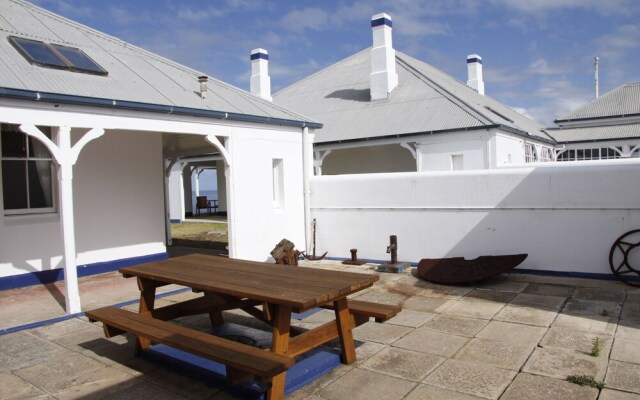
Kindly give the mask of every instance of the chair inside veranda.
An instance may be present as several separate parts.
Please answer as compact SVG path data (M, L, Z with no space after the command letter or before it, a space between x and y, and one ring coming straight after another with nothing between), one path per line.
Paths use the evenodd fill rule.
M197 196L196 199L196 215L200 215L200 210L202 209L206 209L209 215L210 213L211 215L211 208L210 203L207 198L207 196Z

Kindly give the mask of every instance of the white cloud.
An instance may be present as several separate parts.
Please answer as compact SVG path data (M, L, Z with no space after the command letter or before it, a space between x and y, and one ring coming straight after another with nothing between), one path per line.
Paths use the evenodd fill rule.
M307 8L300 10L294 10L284 16L280 22L285 29L296 32L302 32L307 29L315 30L317 31L330 28L327 24L328 20L328 12L319 8Z
M513 9L526 14L538 14L566 9L583 9L596 11L604 15L637 13L640 12L640 3L636 0L489 0L492 5Z

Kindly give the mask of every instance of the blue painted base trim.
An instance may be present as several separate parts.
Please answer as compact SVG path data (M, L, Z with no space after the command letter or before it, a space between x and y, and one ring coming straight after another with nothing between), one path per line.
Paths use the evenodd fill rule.
M104 262L82 265L78 265L77 269L78 277L82 277L109 272L115 271L123 267L141 264L149 262L162 260L169 257L167 252L149 255ZM64 279L63 269L59 269L35 272L4 277L0 278L0 290L5 290L35 285L56 282Z
M253 400L263 399L267 384L255 381L249 381L236 385L230 385L226 379L226 369L224 365L183 351L160 344L153 346L142 352L141 356L163 364L177 372L199 381L207 385L222 389L233 396L244 399ZM332 349L320 347L297 358L296 363L286 372L285 395L289 394L322 376L337 367L340 363L340 356Z
M177 224L182 223L182 220L180 219L170 219L170 223L173 224Z

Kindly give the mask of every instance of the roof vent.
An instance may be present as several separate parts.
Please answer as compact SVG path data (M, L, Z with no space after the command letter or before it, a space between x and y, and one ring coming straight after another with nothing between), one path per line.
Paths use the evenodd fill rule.
M254 95L272 102L270 78L268 71L268 62L269 58L267 50L260 48L252 50L250 60L251 58L251 64L252 74L250 80L250 92Z
M198 81L200 85L200 93L199 93L202 99L206 99L207 91L207 87L208 77L205 75L203 75L198 77Z
M467 55L468 78L467 85L477 91L479 94L484 95L485 91L483 79L482 59L478 54Z
M390 16L384 12L373 16L371 20L371 24L373 39L373 46L371 50L371 63L370 88L371 100L375 100L386 99L391 92L398 84L398 77L396 70L395 50L393 49L392 38L392 21Z

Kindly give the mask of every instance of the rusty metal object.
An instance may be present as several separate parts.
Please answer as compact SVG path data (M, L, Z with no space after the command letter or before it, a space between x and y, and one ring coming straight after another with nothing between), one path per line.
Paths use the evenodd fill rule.
M290 241L286 239L282 239L274 248L270 253L276 262L278 264L293 265L298 266L298 259L301 253L295 249L295 245Z
M365 261L361 261L357 259L357 249L350 249L351 255L351 260L346 260L342 262L342 264L349 265L361 265L365 264Z
M320 256L316 256L316 220L314 217L313 222L313 255L311 256L306 255L304 252L301 253L305 259L313 261L322 260L326 256L328 252L326 252L322 255Z
M398 248L396 235L390 235L390 245L388 246L386 251L391 255L391 260L387 263L378 265L376 269L380 272L389 272L398 273L409 267L409 263L402 262L400 263L398 262L397 253Z
M419 276L431 282L447 284L465 284L477 282L500 274L508 271L514 268L525 260L528 254L516 254L514 255L488 256L481 256L475 259L467 260L463 257L458 257L434 259L422 259L418 265L418 272Z
M636 229L628 232L619 237L612 246L609 256L609 263L612 271L618 279L625 283L635 287L640 287L640 229Z

